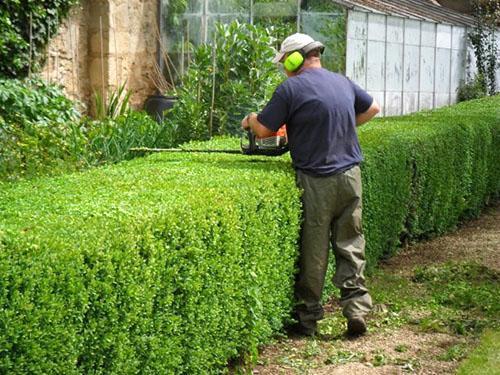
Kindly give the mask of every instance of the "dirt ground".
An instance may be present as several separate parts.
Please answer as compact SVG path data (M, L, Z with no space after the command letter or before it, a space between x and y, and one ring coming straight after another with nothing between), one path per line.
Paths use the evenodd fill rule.
M356 339L349 339L341 335L320 335L314 338L288 337L277 338L275 343L265 347L259 357L258 364L252 368L253 374L265 375L284 374L309 374L313 375L340 374L346 375L399 374L415 373L420 374L451 374L455 372L463 356L453 356L453 352L469 350L477 343L474 338L443 332L424 332L408 324L385 324L380 328L370 329L366 336ZM409 246L380 266L383 272L392 275L409 276L417 266L435 265L458 260L477 262L496 271L500 271L500 201L484 210L483 214L477 219L464 223L454 232L435 239ZM338 306L334 304L327 309L324 325L337 324L341 319ZM375 305L375 311L386 311L385 305Z

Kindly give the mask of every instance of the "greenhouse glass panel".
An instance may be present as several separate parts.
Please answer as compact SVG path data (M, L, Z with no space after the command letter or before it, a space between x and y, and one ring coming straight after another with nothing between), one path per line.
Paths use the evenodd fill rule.
M168 64L163 60L160 64L167 78L174 82L178 82L181 75L187 70L194 48L203 43L211 43L216 22L228 23L236 19L242 22L248 22L272 28L274 36L277 40L276 49L287 35L300 31L309 34L314 38L323 42L326 47L323 63L326 68L340 72L345 72L346 24L345 10L328 0L162 0L160 21L161 29L161 38L163 49L168 56ZM167 64L172 73L168 74Z
M211 0L207 1L208 5L208 13L215 14L231 14L238 15L242 14L247 17L248 17L250 9L250 0Z
M253 23L267 27L272 27L274 37L280 42L290 34L297 32L298 3L297 0L284 0L278 1L254 0L252 3L252 17Z
M325 46L325 50L322 59L322 65L328 69L336 72L345 73L346 39L345 14L341 13L330 13L302 12L301 17L301 32L308 34L313 38L322 42Z
M337 13L344 8L339 6L330 0L301 0L301 9L304 11L314 12L321 13Z

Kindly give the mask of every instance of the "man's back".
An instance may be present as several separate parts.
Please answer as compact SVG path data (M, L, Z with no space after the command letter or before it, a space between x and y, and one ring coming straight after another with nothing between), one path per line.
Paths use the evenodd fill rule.
M342 172L361 162L362 156L356 133L356 113L365 111L372 104L372 98L345 77L322 68L305 69L299 74L288 79L278 87L271 101L259 116L259 120L265 125L274 126L277 122L286 123L291 155L296 168L313 175L330 175Z

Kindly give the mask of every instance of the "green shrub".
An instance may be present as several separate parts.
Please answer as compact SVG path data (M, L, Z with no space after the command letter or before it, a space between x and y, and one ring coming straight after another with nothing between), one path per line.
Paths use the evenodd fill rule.
M0 291L0 372L17 373L130 373L139 371L157 373L206 373L225 366L228 358L252 349L278 329L289 314L299 220L298 193L295 189L291 171L286 163L258 158L251 164L245 156L176 155L152 157L77 175L7 185L0 188Z
M238 155L178 153L157 155L79 174L0 185L0 368L2 373L183 373L190 374L223 372L229 359L245 353L255 354L257 345L266 341L288 318L292 302L294 272L300 223L300 204L289 157L269 158ZM476 215L487 200L500 194L500 123L497 111L500 101L499 96L399 118L381 119L360 128L360 138L365 155L363 166L365 228L368 261L372 267L377 260L394 252L402 236L411 239L431 236L453 228L464 215ZM238 138L215 139L205 147L229 149L239 147ZM187 147L204 145L192 143Z
M457 102L468 101L468 100L479 99L486 96L487 94L485 87L484 81L479 74L474 79L467 82L462 82L458 88L457 93Z
M500 170L498 164L500 157L499 137L500 125L497 109L500 103L500 95L490 98L462 103L458 105L401 117L378 119L368 126L360 128L359 136L365 157L363 165L364 199L364 219L367 242L367 255L373 266L379 258L393 254L401 240L416 240L441 234L454 228L461 218L477 216L482 208L491 198L498 197L500 190Z
M59 170L64 170L78 166L80 162L76 155L81 154L82 140L77 128L72 125L79 121L79 115L71 101L65 97L58 87L46 84L39 80L8 80L0 79L0 178L14 178L44 174Z
M209 139L212 135L233 134L240 134L240 121L248 112L257 110L270 98L272 91L283 78L271 62L275 52L272 47L275 41L272 36L272 30L259 26L234 21L229 24L216 23L213 46L205 44L196 48L193 54L193 60L188 71L182 80L182 84L177 93L179 98L167 117L167 124L176 131L175 144L191 140ZM215 53L215 81L213 81L214 63L213 62ZM212 111L212 90L214 90L214 103Z

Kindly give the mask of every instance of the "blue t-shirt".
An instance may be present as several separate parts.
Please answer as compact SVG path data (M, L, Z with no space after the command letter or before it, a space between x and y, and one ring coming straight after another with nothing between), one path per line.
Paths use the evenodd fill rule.
M327 176L342 172L362 162L362 155L356 131L356 114L363 113L371 106L373 99L369 94L344 76L334 73L322 68L310 68L305 70L298 75L287 79L277 88L270 100L257 118L259 122L272 131L277 131L282 125L286 123L290 151L294 167L310 175Z

